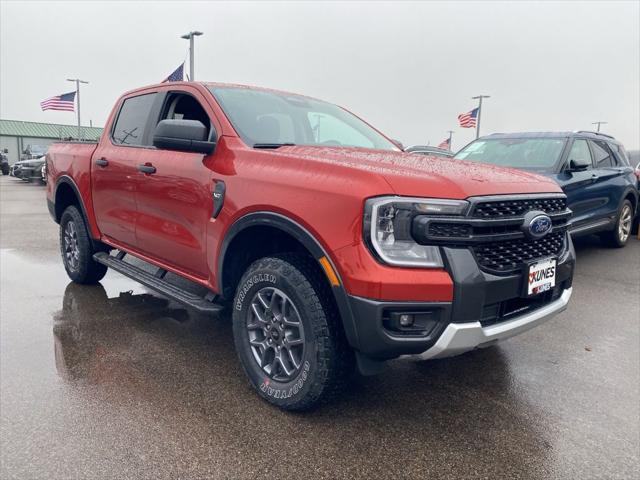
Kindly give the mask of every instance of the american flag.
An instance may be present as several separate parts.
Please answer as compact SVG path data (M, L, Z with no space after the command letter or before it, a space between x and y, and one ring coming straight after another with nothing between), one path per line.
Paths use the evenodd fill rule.
M180 66L169 75L162 83L166 82L170 82L181 81L183 80L184 73L183 75L184 67L184 61Z
M438 148L450 150L450 139L448 138L446 138L437 146Z
M69 111L74 112L74 105L76 93L75 91L59 95L43 100L40 104L42 111L48 110L52 110Z
M459 123L461 127L466 128L472 128L476 127L476 122L478 111L478 107L469 112L461 114L458 117Z

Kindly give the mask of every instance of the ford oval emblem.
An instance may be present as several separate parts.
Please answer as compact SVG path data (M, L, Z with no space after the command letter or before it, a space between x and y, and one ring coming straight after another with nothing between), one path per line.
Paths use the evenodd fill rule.
M532 218L529 222L527 226L529 235L534 238L540 238L544 236L549 233L552 228L552 222L550 217L544 214L539 214Z

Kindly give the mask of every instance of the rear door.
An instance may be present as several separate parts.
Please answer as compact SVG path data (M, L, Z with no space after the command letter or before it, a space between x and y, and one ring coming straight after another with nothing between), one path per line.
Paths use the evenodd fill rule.
M121 244L136 246L135 226L137 214L135 193L138 176L137 164L148 146L147 124L157 96L155 92L126 97L120 104L108 136L103 138L93 155L91 169L93 202L97 223L102 234Z
M212 214L212 173L203 163L205 156L201 153L155 149L146 150L143 158L138 158L138 163L156 169L151 173L138 172L136 179L136 195L137 207L136 240L140 251L150 257L202 279L208 278L208 270L206 242L206 230ZM181 91L169 91L161 93L157 101L158 108L153 127L162 119L182 119L199 120L207 127L210 135L215 131L213 116L206 108L206 101L197 90L187 88Z
M624 178L626 166L619 163L618 158L611 150L607 142L603 140L589 140L590 145L594 159L594 172L596 176L593 188L598 199L599 203L594 215L600 218L614 220L620 203L624 195L627 184Z

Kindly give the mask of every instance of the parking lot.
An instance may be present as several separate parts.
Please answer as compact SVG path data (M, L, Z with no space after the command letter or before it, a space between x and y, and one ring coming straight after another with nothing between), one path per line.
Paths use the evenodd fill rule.
M346 477L461 478L636 478L640 471L640 241L634 238L621 251L601 247L596 236L576 242L578 263L570 309L544 325L498 346L449 359L424 362L402 359L391 362L385 372L375 377L355 377L338 400L310 414L287 414L262 402L249 386L234 353L229 317L209 318L187 310L156 295L117 273L109 272L99 287L84 287L69 283L59 257L57 225L50 220L42 186L0 177L1 316L0 331L1 440L1 477L5 479L166 478Z

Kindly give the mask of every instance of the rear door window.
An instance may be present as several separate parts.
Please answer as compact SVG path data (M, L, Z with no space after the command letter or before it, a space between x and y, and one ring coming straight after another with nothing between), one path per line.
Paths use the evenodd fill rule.
M590 141L596 164L596 168L604 168L608 167L617 166L617 162L606 143L601 141Z
M113 142L119 145L134 146L148 146L145 137L145 128L148 122L151 109L156 98L157 93L153 93L127 98L123 103L112 131L112 136Z

